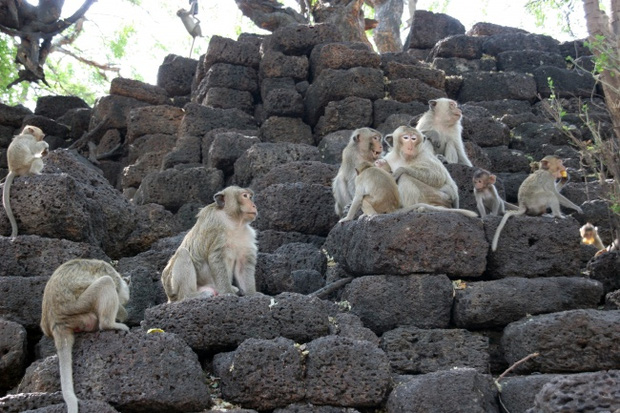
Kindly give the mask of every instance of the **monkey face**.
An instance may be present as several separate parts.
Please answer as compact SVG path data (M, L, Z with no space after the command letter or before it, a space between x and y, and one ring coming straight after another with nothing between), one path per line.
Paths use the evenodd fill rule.
M415 128L405 126L401 126L395 131L394 135L396 139L397 150L400 150L401 155L406 158L410 158L414 157L418 154L419 150L419 146L422 142L423 138Z
M255 220L257 216L257 208L253 201L253 194L250 192L242 192L238 198L239 206L240 204L240 209L243 214L244 218L246 222L251 222Z
M473 177L473 183L475 190L480 191L484 190L495 184L496 180L496 176L491 174L486 171L482 170L478 170Z
M379 158L383 152L382 139L381 133L371 128L361 128L354 131L350 140L358 145L358 150L363 159L370 162L373 162Z
M462 116L462 112L458 105L456 101L450 100L449 103L450 112L452 115L454 119L455 123L459 121L460 120Z
M371 159L368 160L372 162L378 159L382 155L383 148L381 143L382 139L381 135L373 134L369 140L369 148L368 152L370 155Z

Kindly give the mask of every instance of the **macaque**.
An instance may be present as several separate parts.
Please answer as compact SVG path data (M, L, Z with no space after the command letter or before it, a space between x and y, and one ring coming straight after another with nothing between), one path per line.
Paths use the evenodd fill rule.
M363 161L373 162L378 159L383 150L381 133L373 129L364 127L353 131L348 144L344 149L342 155L342 161L337 174L332 183L332 190L335 200L335 212L340 217L344 216L346 207L351 203L355 194L355 182L357 175L355 167Z
M506 202L499 195L495 186L496 180L496 176L492 174L488 171L483 169L479 169L474 172L473 178L474 194L480 216L483 219L487 214L487 210L490 211L490 215L495 215L504 214L506 209L515 210L519 209L516 206Z
M443 164L434 155L429 141L416 129L410 126L400 126L391 134L386 136L386 140L392 148L385 158L397 182L402 202L404 207L419 203L423 203L450 208L459 206L458 187Z
M598 233L598 228L588 222L580 228L581 242L586 245L592 245L598 249L596 250L601 250L606 249Z
M604 248L599 250L595 255L595 257L597 257L602 254L608 252L616 251L620 250L620 238L616 238L611 244Z
M247 295L256 293L255 270L257 255L256 232L249 224L257 218L257 209L252 199L254 194L252 190L231 186L213 195L215 202L203 208L197 215L197 221L184 238L181 244L164 269L161 278L169 303L197 297L208 297L220 294L236 294ZM234 280L238 286L232 285Z
M45 335L53 338L58 355L62 395L69 413L78 413L78 400L74 391L72 373L72 349L74 342L74 332L91 332L99 330L116 330L129 331L128 326L115 320L124 321L128 315L124 307L129 299L129 287L127 283L111 265L101 260L89 259L74 259L63 264L56 269L45 286L42 304L42 313L40 326Z
M393 176L397 183L403 207L399 212L404 212L413 210L422 211L426 210L458 212L471 217L478 216L474 212L458 208L459 202L458 187L443 164L433 153L430 142L416 129L410 126L400 126L391 134L386 136L386 140L392 148L384 159L388 164L390 170L394 171Z
M361 207L364 215L372 215L390 213L395 211L401 207L400 198L396 182L391 174L380 167L383 163L377 161L373 164L369 162L365 161L357 165L356 171L358 175L355 180L355 194L346 217L341 219L340 222L352 220Z
M461 123L462 113L456 101L445 98L434 99L429 101L429 110L421 117L415 128L425 135L432 143L435 154L442 156L449 163L455 163L473 166L465 151L462 139L462 127Z
M567 173L562 161L559 157L552 155L547 155L540 162L540 168L536 171L528 176L521 185L518 192L518 211L508 211L502 219L495 233L492 243L492 251L496 251L499 237L502 230L508 219L514 215L522 215L539 216L545 214L548 208L550 208L554 217L564 218L560 209L560 205L577 211L583 213L582 209L560 194L556 186L555 179L562 179L567 177Z
M183 9L179 9L176 14L181 19L183 24L187 31L193 38L190 50L189 57L191 57L191 55L196 37L202 37L202 34L200 25L200 21L192 12L192 10L188 11Z
M47 142L43 141L45 135L40 128L33 126L27 125L20 134L14 137L7 150L7 157L9 173L6 178L3 190L3 205L12 228L11 237L16 237L18 233L18 227L10 205L10 189L13 181L16 176L22 176L40 174L44 166L43 162L41 158L44 152L48 150L49 146Z

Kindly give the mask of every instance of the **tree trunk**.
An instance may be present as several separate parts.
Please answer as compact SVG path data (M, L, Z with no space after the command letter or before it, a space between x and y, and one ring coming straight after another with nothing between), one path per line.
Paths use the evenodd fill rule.
M82 17L96 0L85 0L81 7L71 16L66 19L60 19L61 12L65 0L40 0L37 7L30 5L27 1L17 0L0 0L0 31L11 36L20 37L20 44L17 50L16 61L25 67L19 71L19 77L8 85L7 88L24 80L29 81L41 81L45 83L45 78L43 68L46 59L52 47L52 38L69 27Z
M620 51L620 30L618 18L620 11L620 0L612 0L611 21L605 13L599 9L599 0L583 0L586 22L589 35L589 41L595 45L592 51L597 58L606 58L602 55L608 54L607 58L617 63L618 55ZM620 72L608 68L604 68L600 75L600 79L605 96L605 102L611 117L616 137L620 138ZM596 46L600 42L601 35L603 37L601 47ZM609 56L610 51L613 55Z
M238 7L246 17L250 18L258 27L272 32L278 28L293 24L308 24L308 20L291 8L284 7L275 0L235 0Z
M326 6L320 2L315 3L312 10L312 15L317 23L330 23L338 27L343 35L344 41L359 42L363 42L372 47L364 31L365 23L361 7L365 0L335 0L330 2L331 6Z
M400 37L400 28L401 18L403 11L403 0L373 0L375 12L375 19L378 20L378 25L373 34L373 39L380 53L393 52L402 52L402 43Z

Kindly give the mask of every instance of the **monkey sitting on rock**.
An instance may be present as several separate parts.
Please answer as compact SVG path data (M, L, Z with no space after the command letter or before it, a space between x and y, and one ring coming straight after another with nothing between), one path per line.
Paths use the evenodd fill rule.
M6 178L3 189L3 205L12 228L11 237L13 238L18 235L18 229L16 221L11 208L10 199L10 189L15 176L39 175L43 169L44 165L41 158L44 152L48 150L49 146L47 142L43 141L45 135L40 128L30 125L26 125L20 134L15 136L11 142L7 150L7 157L9 173Z
M69 413L78 413L78 400L74 391L72 375L72 350L74 342L74 332L91 332L99 330L114 330L129 331L128 326L115 320L124 321L128 315L124 307L130 297L128 284L112 266L104 261L92 259L74 259L63 264L56 269L48 281L44 289L40 327L46 336L53 338L58 356L62 394Z
M552 155L547 155L540 162L540 168L525 179L521 185L518 192L518 211L508 211L502 219L495 233L492 243L492 251L496 251L500 234L508 219L514 215L522 215L539 216L545 214L550 207L553 217L561 218L565 218L560 209L561 205L583 213L582 209L560 194L556 185L556 179L564 180L567 179L567 172L562 161L559 157Z
M213 203L205 207L198 213L197 221L184 238L181 244L162 272L161 280L169 303L197 297L209 297L221 294L236 294L247 295L256 293L255 276L255 269L257 257L256 232L249 224L257 218L257 209L252 199L254 194L251 190L234 186L230 186L215 194Z

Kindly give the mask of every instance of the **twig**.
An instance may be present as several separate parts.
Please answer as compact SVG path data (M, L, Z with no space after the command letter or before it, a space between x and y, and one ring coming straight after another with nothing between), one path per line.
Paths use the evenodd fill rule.
M348 277L336 281L308 295L314 297L323 298L327 296L331 293L337 290L352 281L354 277Z

